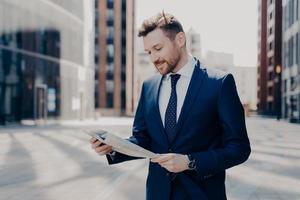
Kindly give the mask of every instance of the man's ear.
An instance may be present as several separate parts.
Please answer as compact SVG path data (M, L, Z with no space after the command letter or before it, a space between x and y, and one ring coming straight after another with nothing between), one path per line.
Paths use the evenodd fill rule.
M183 47L186 43L186 39L185 34L184 32L181 32L177 33L175 38L176 42L179 47Z

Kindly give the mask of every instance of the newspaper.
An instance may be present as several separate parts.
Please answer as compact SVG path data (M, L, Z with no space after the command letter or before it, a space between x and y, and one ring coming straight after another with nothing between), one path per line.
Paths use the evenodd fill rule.
M127 155L135 157L148 158L153 158L158 155L156 155L156 154L126 140L119 137L112 133L110 133L104 130L98 129L96 130L92 130L86 131L86 133L104 143L111 146L113 150Z

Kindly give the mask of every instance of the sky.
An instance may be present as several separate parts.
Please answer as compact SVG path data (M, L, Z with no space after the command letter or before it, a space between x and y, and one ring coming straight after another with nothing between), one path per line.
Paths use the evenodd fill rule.
M136 26L140 27L143 20L152 16L162 11L163 10L174 15L182 24L185 31L187 31L192 27L201 37L201 43L202 55L205 55L207 51L212 51L230 53L234 54L234 64L237 66L256 66L257 62L257 27L258 17L257 0L136 0Z

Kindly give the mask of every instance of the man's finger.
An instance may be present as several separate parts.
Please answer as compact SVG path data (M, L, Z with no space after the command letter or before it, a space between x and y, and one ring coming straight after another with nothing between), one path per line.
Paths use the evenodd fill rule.
M97 139L93 137L90 139L90 143L94 143L99 139Z
M158 163L162 166L170 166L174 165L174 164L173 160L169 160L167 161Z
M112 148L113 147L109 146L107 148L102 150L98 152L99 151L95 151L100 155L105 155L111 152L112 152Z
M113 151L112 148L108 148L107 150L103 151L103 155L105 155L111 153Z
M102 143L99 141L97 141L92 144L92 148L94 148L94 149L98 147L99 145L100 147Z
M173 158L174 156L171 154L164 154L162 155L151 159L151 162L159 163L163 163Z
M97 147L96 146L95 150L98 154L99 153L103 151L105 151L111 148L112 147L108 145L105 145Z

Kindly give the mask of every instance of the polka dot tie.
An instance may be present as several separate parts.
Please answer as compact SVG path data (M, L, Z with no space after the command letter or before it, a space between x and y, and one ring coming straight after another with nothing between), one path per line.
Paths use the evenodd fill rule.
M165 116L165 131L167 135L169 141L170 143L173 139L175 135L175 130L177 115L177 101L176 86L178 79L179 81L180 75L178 74L172 74L171 77L171 93L170 97L166 111Z

